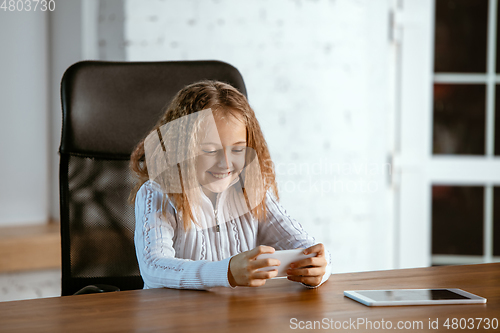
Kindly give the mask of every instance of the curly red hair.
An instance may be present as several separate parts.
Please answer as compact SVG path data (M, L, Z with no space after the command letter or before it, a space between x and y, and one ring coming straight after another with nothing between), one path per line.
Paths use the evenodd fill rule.
M231 85L222 82L206 80L198 82L187 86L177 93L171 102L166 108L162 116L154 127L149 133L158 131L161 126L180 118L202 110L211 109L220 117L234 116L243 120L247 130L247 146L255 151L260 166L261 178L264 193L270 190L279 199L275 176L274 165L271 160L269 151L258 121L245 96ZM136 147L131 155L131 168L137 176L137 181L131 193L130 201L133 202L139 189L149 178L145 154L145 138ZM185 193L167 193L169 200L173 202L178 213L183 218L185 231L189 228L192 222L197 222ZM251 210L253 215L261 221L266 217L266 209L265 200L263 200Z

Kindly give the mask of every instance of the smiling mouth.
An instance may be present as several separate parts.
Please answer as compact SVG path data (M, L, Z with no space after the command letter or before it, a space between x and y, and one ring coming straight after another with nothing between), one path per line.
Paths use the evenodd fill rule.
M231 175L232 172L219 173L215 173L208 171L207 171L209 174L218 179L222 179L226 178Z

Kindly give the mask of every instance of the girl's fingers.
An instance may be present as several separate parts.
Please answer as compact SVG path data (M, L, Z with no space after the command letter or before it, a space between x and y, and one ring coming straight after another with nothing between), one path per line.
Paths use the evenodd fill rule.
M308 248L303 251L304 254L317 253L317 256L321 256L324 255L325 251L324 246L322 243L318 243L318 244L312 246Z
M266 283L266 279L252 279L254 280L250 280L248 284L249 287L258 287L264 285Z
M325 273L325 269L322 267L312 267L308 268L292 269L287 270L287 275L295 276L312 277L321 276Z
M269 271L257 271L253 273L251 279L270 279L276 277L278 273L278 270L273 270Z
M249 251L248 252L248 259L254 259L261 254L266 253L274 253L275 251L276 250L272 247L263 245L261 245Z
M321 243L314 245L304 250L303 253L307 255L308 254L315 253L317 254L313 257L304 259L292 263L291 267L293 268L309 266L326 266L325 252L324 245Z
M310 266L319 267L326 267L327 263L325 257L311 257L313 258L308 258L300 260L291 264L290 267L293 268L298 268Z
M299 282L306 284L310 286L316 286L320 284L322 279L322 277L311 277L291 276L287 276L287 279L292 281Z
M249 265L251 269L257 269L270 266L278 266L280 265L280 261L277 259L269 258L267 259L261 259L250 261Z

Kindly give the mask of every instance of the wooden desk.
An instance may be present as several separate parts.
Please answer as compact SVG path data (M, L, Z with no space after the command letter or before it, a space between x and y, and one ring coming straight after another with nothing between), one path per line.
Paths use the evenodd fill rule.
M479 265L438 267L333 275L327 283L317 289L308 289L286 280L271 280L265 286L257 288L238 288L234 290L219 288L208 291L199 291L164 289L143 290L18 301L0 303L0 332L149 332L153 331L168 332L188 331L193 332L270 332L303 331L299 329L291 330L302 321L304 326L309 321L354 321L361 319L370 320L373 324L391 321L394 331L418 331L422 332L453 331L476 331L476 329L447 329L443 325L447 318L487 318L500 320L500 264L483 264ZM414 306L370 308L344 297L342 291L357 289L414 288L440 288L444 287L460 288L487 298L489 303L474 305ZM398 321L408 321L405 325L423 324L423 329L396 329ZM439 319L439 329L429 330L429 320ZM357 331L369 331L384 332L384 329L367 329L362 324ZM490 332L500 330L500 326L496 329L484 330ZM291 318L298 318L294 325Z

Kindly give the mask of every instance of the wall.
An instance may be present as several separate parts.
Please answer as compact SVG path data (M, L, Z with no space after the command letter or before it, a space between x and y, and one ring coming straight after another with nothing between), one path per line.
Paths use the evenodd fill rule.
M55 12L30 11L32 12L0 11L0 39L2 47L0 54L1 73L0 78L0 133L2 164L0 168L0 179L3 189L0 193L0 226L11 225L44 224L50 219L59 219L58 168L59 161L58 150L60 141L62 117L60 98L60 81L66 68L76 61L82 60L82 2L78 1L57 2Z
M335 272L392 268L394 264L394 229L392 217L392 193L388 183L389 176L388 156L391 146L391 103L394 93L391 89L392 46L389 40L389 11L391 0L286 1L152 1L126 0L125 5L125 44L127 61L216 59L231 63L241 71L246 83L250 102L256 112L271 150L272 157L277 167L282 202L290 214L298 220L334 253Z
M57 3L57 9L47 17L39 14L0 13L0 33L3 49L0 57L2 69L1 83L1 153L9 161L2 164L1 181L5 189L0 196L0 224L40 223L58 215L58 154L61 120L59 83L65 69L74 62L87 58L110 60L172 60L217 59L231 63L241 71L247 85L250 101L260 121L277 167L282 202L291 214L333 251L336 272L389 268L394 267L395 244L391 189L388 184L389 172L386 162L391 149L391 121L395 92L391 76L395 65L388 31L391 0L277 1L173 1L104 0L97 2L66 1Z
M98 13L97 30L98 58L99 60L122 61L126 60L125 48L124 25L125 16L124 9L124 1L108 0L99 0Z
M47 160L48 140L49 104L47 80L49 76L48 69L48 21L46 13L38 12L5 12L1 10L0 15L0 42L2 46L0 57L0 152L2 162L0 166L0 183L2 187L0 194L0 226L19 224L41 224L47 221L49 214L49 165Z
M59 156L58 151L61 138L62 114L60 92L60 83L65 70L72 64L76 62L84 59L84 52L82 39L84 38L82 13L84 8L81 1L59 1L55 11L50 14L50 29L49 33L50 37L50 96L51 100L50 119L50 143L48 155L51 167L51 197L50 214L53 219L59 220Z

